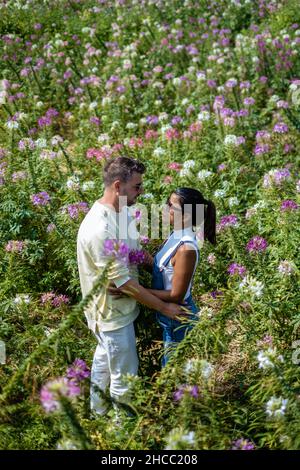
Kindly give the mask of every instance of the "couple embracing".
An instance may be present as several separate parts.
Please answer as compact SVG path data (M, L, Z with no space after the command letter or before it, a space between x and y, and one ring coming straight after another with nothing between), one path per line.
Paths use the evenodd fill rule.
M170 223L173 228L173 232L159 249L154 258L148 253L144 254L145 267L152 270L152 289L145 288L139 284L137 265L125 263L122 257L114 261L113 268L109 270L107 285L101 289L92 309L88 308L85 313L89 327L97 338L97 347L94 355L91 376L91 408L97 415L105 415L108 409L100 391L105 392L109 389L110 395L114 402L129 403L128 385L124 383L123 376L127 374L137 375L138 367L134 322L139 313L138 302L155 310L157 319L163 330L164 350L163 365L165 365L176 344L181 341L194 322L186 321L188 311L190 319L195 320L198 310L192 298L191 291L193 278L199 258L195 229L198 207L204 207L204 239L215 245L216 221L216 211L213 203L205 199L199 191L189 188L179 188L171 193L168 200ZM81 288L83 297L91 291L97 279L110 260L106 248L108 240L121 240L131 251L140 249L139 240L132 229L135 223L128 207L135 204L139 195L143 192L143 176L146 167L137 160L125 157L117 157L107 162L103 171L104 191L102 198L96 201L81 223L77 240L77 257ZM124 221L131 230L124 234L121 225ZM120 204L124 197L128 204Z

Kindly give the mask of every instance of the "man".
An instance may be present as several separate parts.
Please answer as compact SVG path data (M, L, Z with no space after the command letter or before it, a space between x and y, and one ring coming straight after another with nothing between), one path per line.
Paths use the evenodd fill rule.
M183 313L179 305L160 300L139 284L137 267L125 263L120 259L114 261L113 266L109 271L107 285L101 289L98 297L93 299L92 306L85 311L89 327L96 336L98 343L94 356L91 375L91 409L101 416L107 412L107 405L97 391L97 387L104 392L110 386L110 396L116 401L126 403L129 399L128 386L123 383L122 376L128 374L137 375L138 365L134 327L133 323L139 313L137 301L157 311L161 312L172 319ZM77 254L81 288L83 297L90 292L97 279L109 261L109 257L104 254L105 240L121 239L131 250L139 249L139 244L137 231L133 229L133 219L128 210L128 206L134 205L138 196L142 193L142 176L145 171L144 165L139 161L125 157L118 157L109 161L104 168L104 193L102 198L96 201L84 219L79 229L77 243ZM109 282L128 294L119 298L109 294L108 290ZM123 231L122 238L119 234Z

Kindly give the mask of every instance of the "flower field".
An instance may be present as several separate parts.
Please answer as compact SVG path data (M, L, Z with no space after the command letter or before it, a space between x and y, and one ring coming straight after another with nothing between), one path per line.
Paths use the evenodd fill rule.
M0 0L0 435L0 449L148 449L152 450L215 449L300 449L300 328L299 249L300 227L300 12L298 0L115 0ZM145 163L144 193L138 200L148 207L164 203L174 188L186 186L198 189L217 206L217 246L203 243L192 295L200 308L199 321L180 345L168 366L161 371L161 332L150 310L142 306L136 329L140 366L139 378L127 377L134 397L129 416L124 412L121 426L113 416L91 419L89 407L89 373L96 342L86 323L84 314L89 298L82 301L76 259L76 237L82 218L103 192L102 169L108 158L123 155L138 159ZM150 286L149 274L141 273L141 284ZM153 253L158 242L152 240L146 247ZM105 272L98 282L104 283Z

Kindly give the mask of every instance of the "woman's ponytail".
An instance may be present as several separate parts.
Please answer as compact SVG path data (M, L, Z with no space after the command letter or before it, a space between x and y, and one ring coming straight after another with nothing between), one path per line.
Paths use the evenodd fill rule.
M214 203L210 200L205 201L206 207L204 213L204 239L207 240L214 245L216 244L216 208Z

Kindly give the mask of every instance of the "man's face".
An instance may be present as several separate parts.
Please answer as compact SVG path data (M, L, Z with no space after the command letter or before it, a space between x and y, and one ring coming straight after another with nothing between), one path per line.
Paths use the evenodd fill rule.
M126 183L120 181L120 185L119 196L126 196L127 198L127 205L130 206L135 204L138 196L143 193L142 178L142 174L135 172L134 172L132 176Z

